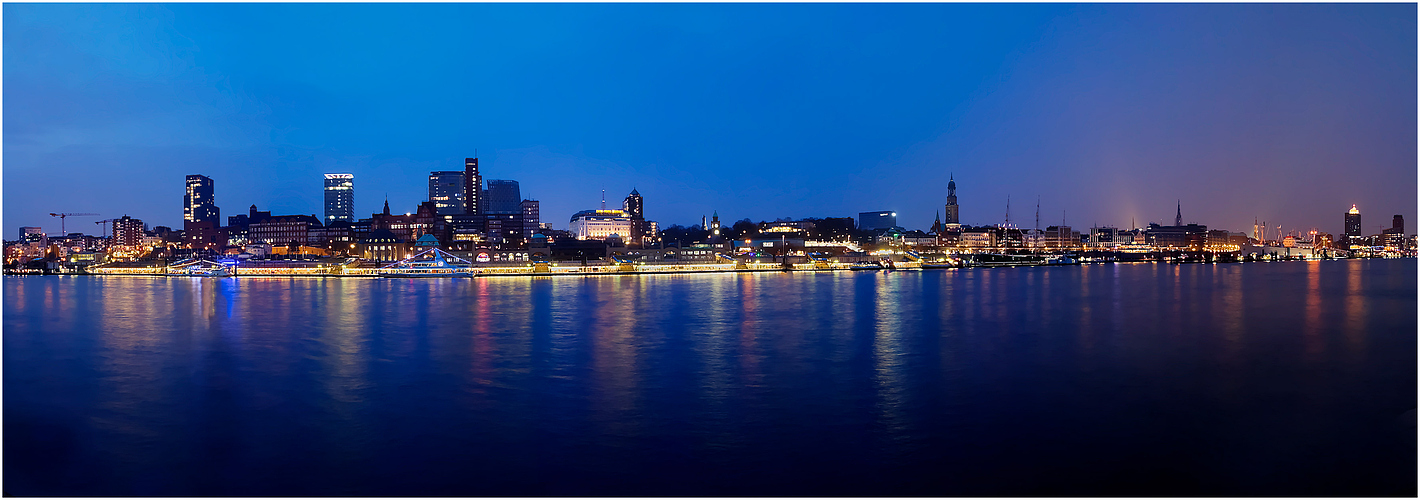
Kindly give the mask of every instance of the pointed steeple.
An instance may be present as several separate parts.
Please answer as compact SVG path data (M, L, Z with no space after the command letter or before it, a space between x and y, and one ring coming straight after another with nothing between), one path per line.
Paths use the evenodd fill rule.
M1181 199L1178 202L1178 208L1176 213L1175 226L1183 226L1182 220L1181 213Z
M389 205L387 195L384 202L383 210L382 214L387 216L391 214L390 207Z

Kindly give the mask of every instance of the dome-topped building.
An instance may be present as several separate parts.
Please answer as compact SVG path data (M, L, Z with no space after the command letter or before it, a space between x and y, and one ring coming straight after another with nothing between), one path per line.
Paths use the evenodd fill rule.
M638 248L651 243L657 239L658 227L657 222L644 220L643 199L638 191L634 188L624 201L622 210L606 209L604 200L602 209L580 211L573 215L569 224L569 230L580 240L603 240L614 237L627 242L629 246Z

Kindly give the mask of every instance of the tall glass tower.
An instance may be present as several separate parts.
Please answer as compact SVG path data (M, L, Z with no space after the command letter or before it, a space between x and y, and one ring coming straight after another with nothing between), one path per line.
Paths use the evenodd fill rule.
M627 213L629 217L635 220L644 220L644 211L643 198L634 187L630 194L625 199L623 203L623 211Z
M325 218L323 222L327 225L333 222L354 222L353 192L353 174L345 173L329 173L324 175L324 186Z
M465 213L465 178L467 174L463 171L434 171L429 174L428 183L428 199L435 203L436 211L438 215L452 215Z
M487 194L485 202L485 213L496 214L521 214L521 203L522 199L518 181L510 180L488 179L487 184Z
M186 175L186 193L184 199L184 222L201 222L214 221L220 218L218 209L215 205L214 196L214 183L212 179L203 175Z
M1344 237L1349 245L1352 240L1361 238L1362 231L1361 226L1361 214L1354 203L1350 210L1346 213L1345 220L1345 230Z
M482 178L479 172L478 158L465 158L465 191L464 198L465 213L474 215L482 213L483 204L482 193Z

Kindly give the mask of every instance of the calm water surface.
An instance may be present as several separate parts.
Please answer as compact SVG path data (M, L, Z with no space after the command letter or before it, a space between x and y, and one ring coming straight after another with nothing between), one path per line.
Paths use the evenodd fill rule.
M15 495L1212 495L1416 495L1417 266L1414 259L1213 265L1126 265L949 271L467 279L460 280L56 277L3 278L3 489Z

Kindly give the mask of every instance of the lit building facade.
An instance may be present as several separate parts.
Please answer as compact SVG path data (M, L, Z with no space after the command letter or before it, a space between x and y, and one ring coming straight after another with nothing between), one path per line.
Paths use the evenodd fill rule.
M1066 249L1077 248L1081 246L1080 232L1074 230L1069 226L1060 225L1062 226L1048 226L1042 233L1038 242L1048 249Z
M465 213L465 172L459 171L436 171L430 173L428 181L428 199L434 203L438 215L453 215Z
M531 241L532 236L540 227L540 202L536 200L522 200L521 207L524 230L524 240Z
M122 218L112 220L112 240L115 245L132 246L137 246L142 243L145 231L143 220L132 218L125 214Z
M479 172L478 162L478 158L465 158L465 176L464 181L465 191L463 200L465 207L464 214L480 214L482 211L482 178Z
M296 244L300 245L307 244L310 238L310 232L312 228L321 227L320 221L313 216L303 215L285 215L283 216L267 216L258 221L251 222L248 227L247 238L248 242L269 244L274 246Z
M630 235L635 222L624 212L620 210L611 210L600 209L596 210L586 210L579 212L572 217L568 229L580 240L603 240L615 236L625 239Z
M184 197L184 222L195 222L220 221L219 210L215 205L215 194L214 183L212 179L203 175L186 175L186 193Z
M482 215L485 239L487 243L500 248L519 248L523 246L526 240L524 236L525 230L525 225L522 219L522 213L488 213Z
M400 214L392 214L386 200L382 213L371 215L369 233L383 229L389 231L403 241L411 242L426 234L436 233L436 230L445 226L445 219L437 215L435 203L430 201L423 202L419 205L414 213ZM352 237L358 231L352 231Z
M376 229L356 244L355 253L363 259L384 262L403 260L411 256L410 244L388 229Z
M1098 249L1112 249L1117 247L1120 242L1120 234L1118 228L1110 227L1095 227L1090 229L1089 239L1090 247Z
M1345 215L1345 230L1343 238L1343 242L1348 245L1353 244L1360 244L1359 240L1362 238L1361 220L1361 216L1355 204L1351 208Z
M1199 251L1203 249L1207 242L1207 234L1208 230L1206 225L1192 224L1168 226L1162 226L1156 223L1150 223L1146 232L1148 243L1159 249L1169 249ZM1177 216L1175 220L1182 220Z
M995 247L997 244L997 232L990 228L974 228L963 230L958 236L958 243L960 246L977 248L988 247Z
M329 173L324 175L324 223L329 224L333 222L344 222L348 223L354 221L354 203L353 174L345 173Z

